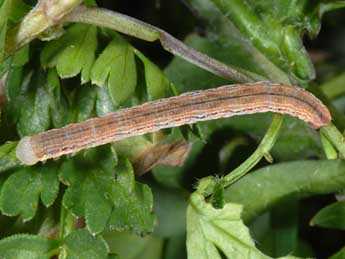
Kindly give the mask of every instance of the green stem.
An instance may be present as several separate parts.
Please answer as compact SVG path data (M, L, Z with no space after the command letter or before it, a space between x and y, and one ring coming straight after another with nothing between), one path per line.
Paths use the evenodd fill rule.
M73 215L62 205L61 204L60 219L59 239L62 240L73 231L74 221Z
M70 22L85 23L107 28L150 42L157 41L160 37L160 31L158 28L134 18L123 14L106 9L102 8L86 6L81 5L75 9L70 13L63 18L63 22Z
M283 116L279 114L274 114L272 121L264 137L255 152L245 161L239 166L223 178L224 188L230 185L242 177L247 173L264 157L270 157L269 153L271 149L275 143L278 137L283 121ZM202 194L206 197L212 194L217 183L217 179L213 177L207 177L202 179L199 183L197 191Z
M320 132L321 142L322 143L325 154L328 160L337 159L338 157L338 153L334 146L333 145L330 141L324 134Z
M238 179L242 177L254 167L263 157L267 156L278 138L279 132L283 122L283 115L275 114L271 123L264 137L255 152L244 162L230 173L224 177L225 185L227 186L238 180Z
M321 133L328 138L328 139L339 152L342 158L345 158L345 139L344 137L335 126L331 123L331 124L327 126L320 129Z
M59 239L61 243L62 243L65 238L73 231L74 225L74 218L71 212L65 208L64 208L63 204L61 204L60 219ZM67 255L66 249L62 246L63 247L60 247L58 252L59 254L59 258L65 258Z

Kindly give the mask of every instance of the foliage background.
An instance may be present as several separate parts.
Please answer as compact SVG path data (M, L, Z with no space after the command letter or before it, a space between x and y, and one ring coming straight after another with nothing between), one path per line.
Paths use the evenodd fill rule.
M194 192L197 179L216 174L220 178L239 165L252 154L267 128L271 119L271 114L261 114L199 124L205 140L192 136L195 143L190 157L184 167L178 169L158 167L135 180L129 162L121 156L117 162L106 147L80 155L70 160L63 160L58 164L51 162L33 169L21 168L8 180L13 171L7 171L6 166L13 167L8 161L0 160L5 164L2 168L0 207L4 215L21 217L1 217L1 237L20 232L47 234L47 229L53 233L60 216L70 218L71 214L57 216L60 202L75 215L86 217L88 228L67 233L63 246L64 252L69 256L90 256L87 251L92 251L100 258L107 258L106 249L127 258L186 258L186 211L189 193ZM334 194L327 194L344 185L343 173L344 163L340 161L321 161L325 156L318 133L308 128L304 123L292 118L286 118L278 141L271 152L275 163L297 160L305 160L259 170L226 189L224 196L226 202L238 202L246 205L243 218L259 248L268 255L274 257L282 256L293 251L294 255L304 257L327 258L344 247L344 231L310 225L310 220L324 207L336 201ZM261 72L239 48L228 39L228 31L219 29L216 18L210 25L204 14L188 7L185 1L144 0L140 1L98 1L99 6L118 11L140 19L163 29L180 39L186 38L187 43L225 62L234 61L255 72ZM326 14L323 20L321 32L316 39L303 41L310 53L317 72L316 84L321 84L325 95L331 98L342 115L345 109L343 90L338 93L331 90L327 83L342 85L345 81L342 75L345 65L345 22L344 9ZM129 37L125 37L130 43L163 69L180 93L215 86L226 82L164 51L159 43L149 43ZM109 104L108 96L98 87L96 93L91 86L84 86L82 92L73 97L77 106L82 108L64 118L52 117L57 126L63 124L70 119L80 121L92 115L92 109L95 101L97 115L112 109L111 104L102 110L102 105L97 106L97 102ZM47 125L40 123L40 119L48 116L43 110L49 104L42 102L37 115L29 109L18 128L19 134L46 129ZM47 250L58 245L54 242L47 244L42 239L26 240L27 236L13 236L0 242L0 249L7 249L11 254L8 243L14 247L26 244L30 249L30 241L37 245L37 251L44 253L43 246ZM152 235L141 238L129 232L117 232L107 228L107 219L116 230L129 229L133 232L142 233L149 231L154 219L150 213L152 198L158 223ZM117 198L115 205L120 207L118 214L112 213L109 219L103 218L113 209L97 191L105 191ZM257 218L263 208L255 205L265 203L265 198L280 202L266 213ZM41 61L47 65L56 61L50 59L54 45L42 52ZM11 127L2 130L3 141L18 139ZM117 181L115 186L104 184L112 179L112 164L116 163ZM50 89L55 95L58 88L53 72L49 77ZM40 85L38 93L48 96L40 82L45 81L38 75L32 85ZM33 113L38 120L37 124L24 123ZM10 152L13 148L13 143L2 147L1 154ZM31 107L33 98L21 103L24 107ZM19 202L8 202L17 196L27 197ZM65 80L71 84L78 84L79 77ZM270 165L263 160L253 170ZM345 121L339 119L337 126L343 131ZM60 196L56 197L59 183L56 174L64 185L60 185ZM76 32L82 28L92 36L93 31L79 26ZM99 204L97 213L91 209L94 204ZM314 219L313 224L322 225L322 220ZM327 221L324 225L332 223L339 229L341 224ZM43 206L50 206L57 197L57 202L47 210ZM91 236L87 230L103 235ZM330 80L335 77L340 77L339 83ZM339 220L345 213L339 208ZM189 210L188 215L195 218L194 211ZM16 114L18 107L9 107ZM61 73L68 71L61 65ZM17 92L7 94L15 98ZM33 46L39 49L40 45L36 42ZM34 67L39 62L31 61ZM88 169L88 178L83 174ZM99 42L102 47L107 42ZM147 186L152 189L152 197ZM257 193L266 193L259 197ZM37 202L40 197L43 204ZM21 73L18 68L14 73ZM25 225L22 221L29 220Z
M155 0L139 1L120 1L109 1L103 0L102 5L148 22L162 28L178 38L182 39L192 33L205 34L205 23L202 18L198 19L193 12L184 1L159 1ZM326 14L322 21L321 31L315 39L311 40L305 37L304 44L309 51L315 55L314 63L317 71L317 82L322 83L344 71L345 65L345 19L344 10L337 10ZM343 247L345 235L342 230L328 229L317 227L312 227L308 225L311 218L322 208L335 201L333 193L326 195L319 195L301 200L298 206L303 209L298 210L298 221L299 235L304 241L302 245L306 249L314 250L316 258L326 258ZM246 159L255 149L257 139L249 138L247 145L238 145L235 150L236 155L225 165L220 165L218 156L219 152L230 136L241 134L232 128L220 129L212 135L202 153L197 157L195 162L185 174L189 189L192 190L195 178L201 178L207 176L211 172L228 172ZM137 40L131 41L158 65L165 66L171 61L172 56L160 48L159 44L152 44ZM264 216L253 223L253 227L259 228L266 224ZM287 220L288 215L278 209L275 221L282 221L281 214ZM263 161L256 167L261 167L269 163ZM337 102L340 107L343 102L340 97ZM168 66L168 76L176 71L170 73ZM313 155L306 156L313 159ZM290 142L297 143L296 139ZM182 87L177 83L177 88ZM275 156L275 162L279 161Z

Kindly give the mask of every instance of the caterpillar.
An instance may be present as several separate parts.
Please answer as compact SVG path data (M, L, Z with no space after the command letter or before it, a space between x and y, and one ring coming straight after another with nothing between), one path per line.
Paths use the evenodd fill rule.
M122 110L100 117L93 118L79 123L70 124L62 128L49 130L32 136L26 136L19 141L16 151L16 156L23 164L32 165L38 162L76 152L83 149L97 146L130 137L156 131L161 129L175 127L196 122L230 117L240 115L267 112L272 112L291 115L303 120L313 128L317 129L330 123L331 119L330 113L326 106L312 94L302 88L268 82L258 82L247 84L229 85L211 89L192 92L173 97L158 100Z

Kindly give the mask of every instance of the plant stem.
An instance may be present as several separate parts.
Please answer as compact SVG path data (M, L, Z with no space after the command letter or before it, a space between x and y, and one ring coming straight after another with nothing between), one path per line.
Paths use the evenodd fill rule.
M189 47L166 32L156 27L126 15L98 7L80 6L81 0L40 0L34 8L26 15L21 23L13 29L9 31L6 43L6 55L10 55L48 29L55 26L70 22L76 22L97 25L114 30L148 41L160 40L164 49L180 57L217 75L229 80L241 83L263 80L261 76L234 66L226 65L216 60Z
M81 5L75 9L70 13L63 18L63 22L70 22L85 23L107 28L150 42L157 41L160 37L160 29L149 24L129 16L103 8L93 7Z
M234 66L226 65L186 45L163 30L161 29L136 19L116 12L101 8L85 6L80 6L64 17L63 22L76 22L96 25L114 30L148 41L152 41L159 40L165 50L211 72L212 73L229 80L241 83L257 81L262 79L262 77L250 72Z
M338 157L338 153L334 146L333 145L330 141L324 134L320 132L321 142L323 146L323 148L325 152L325 154L328 160L337 159Z
M273 119L264 137L255 152L244 162L230 173L224 177L224 181L226 186L231 184L243 176L257 164L263 157L267 156L278 138L279 132L283 122L283 116L278 114L274 114Z
M61 204L60 219L59 239L62 240L69 234L73 231L74 219L72 214L62 205Z
M345 139L344 137L335 126L331 123L331 124L325 127L321 128L321 133L328 138L328 139L339 152L342 158L345 158Z
M261 142L253 154L248 158L239 166L223 178L224 188L225 188L233 183L242 177L247 173L264 157L270 157L269 153L271 149L275 143L279 135L280 129L282 125L283 121L283 116L279 114L274 114L272 121L266 133ZM206 197L212 194L218 180L213 177L207 177L202 179L199 183L197 190L200 194L201 193Z
M6 42L5 51L6 55L10 55L14 53L17 49L21 48L47 29L56 25L60 23L61 18L72 10L82 2L82 0L39 0L37 4L24 18L19 24L9 31L6 37Z

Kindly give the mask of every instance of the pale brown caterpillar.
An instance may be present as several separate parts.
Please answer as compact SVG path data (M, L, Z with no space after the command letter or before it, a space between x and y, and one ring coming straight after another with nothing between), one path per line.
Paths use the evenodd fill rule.
M331 120L331 116L326 106L321 103L315 96L301 88L267 82L258 82L256 83L226 86L202 91L197 91L183 94L179 96L163 99L123 110L101 117L90 119L80 123L71 124L59 129L54 129L21 139L17 147L16 153L17 157L23 164L32 165L40 161L76 152L83 149L101 145L133 136L139 135L164 129L197 122L240 115L267 112L273 112L291 115L302 119L312 127L316 129L329 124Z

